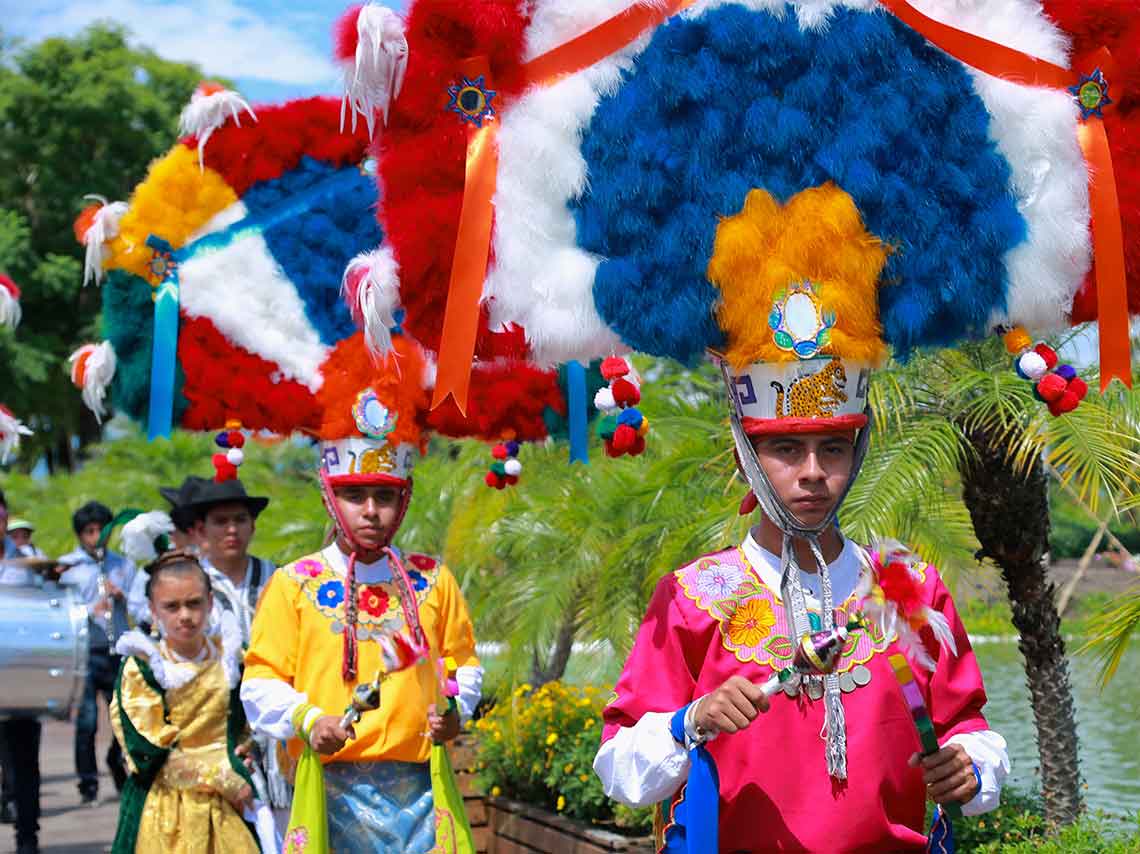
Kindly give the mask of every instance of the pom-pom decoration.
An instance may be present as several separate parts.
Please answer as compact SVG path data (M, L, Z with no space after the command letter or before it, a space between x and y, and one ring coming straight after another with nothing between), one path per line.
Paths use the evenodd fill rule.
M922 582L915 568L916 557L895 541L887 541L878 544L869 551L871 571L864 573L855 597L863 600L861 617L865 621L872 621L886 637L897 636L900 646L919 663L931 671L935 671L935 665L919 633L925 628L929 628L939 645L957 656L956 644L946 616L925 604Z
M16 418L12 411L0 403L0 464L7 464L13 455L18 451L21 437L33 435L33 431Z
M0 272L0 326L15 328L19 324L22 314L20 304L21 291L14 281L6 274Z
M215 445L222 451L211 456L215 471L214 481L219 482L236 479L238 475L238 468L244 463L244 455L243 448L246 440L240 429L240 422L231 421L226 423L226 429L218 433L215 439Z
M598 436L603 440L607 457L619 457L624 455L637 456L644 452L650 423L636 406L641 400L641 392L634 371L628 362L621 357L611 356L602 361L601 374L611 384L595 393L594 406L603 414L595 428Z
M84 402L100 423L106 415L105 398L116 372L117 358L114 349L109 341L104 341L99 344L87 344L77 350L69 357L71 382L81 391Z
M1003 338L1007 351L1014 355L1014 371L1022 378L1034 383L1034 395L1045 404L1053 416L1058 417L1074 410L1087 394L1088 388L1084 380L1077 376L1076 370L1071 365L1059 363L1059 357L1053 348L1042 342L1034 344L1026 331L1018 327L1004 332Z
M517 458L520 448L519 442L512 439L497 443L492 449L493 462L484 479L486 486L500 490L518 484L522 469L522 464Z

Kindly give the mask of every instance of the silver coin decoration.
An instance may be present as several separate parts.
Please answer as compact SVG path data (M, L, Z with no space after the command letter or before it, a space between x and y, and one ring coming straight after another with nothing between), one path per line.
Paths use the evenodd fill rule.
M861 687L870 683L872 676L871 671L865 666L861 664L853 668L850 673L853 680L856 686Z
M814 701L822 700L824 693L824 686L821 678L813 676L808 680L807 691L809 698Z
M839 675L839 683L841 691L845 694L849 694L853 692L857 686L850 672L844 672Z

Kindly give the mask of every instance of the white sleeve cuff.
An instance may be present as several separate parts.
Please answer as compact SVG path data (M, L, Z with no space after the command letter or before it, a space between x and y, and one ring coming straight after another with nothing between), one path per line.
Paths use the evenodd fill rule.
M297 691L287 683L277 679L253 678L242 681L240 697L249 724L253 732L283 741L295 736L292 720L293 714L299 705L307 702L306 695Z
M312 707L306 714L301 723L301 729L294 734L308 744L309 741L305 734L307 732L311 732L311 728L317 719L325 714L323 710L317 707Z
M461 719L464 723L472 717L481 698L481 689L484 673L483 667L477 666L461 666L456 669L456 680L458 684L459 692L456 700Z
M607 796L631 807L642 807L651 805L671 797L687 778L690 764L686 749L674 740L669 726L674 713L648 712L632 727L623 727L600 748L593 765Z
M967 816L975 816L991 811L999 805L1001 788L1010 770L1010 763L1005 739L999 734L991 730L983 730L974 732L957 734L948 739L946 744L959 744L964 748L977 768L981 784L978 792L972 800L962 806L962 813Z

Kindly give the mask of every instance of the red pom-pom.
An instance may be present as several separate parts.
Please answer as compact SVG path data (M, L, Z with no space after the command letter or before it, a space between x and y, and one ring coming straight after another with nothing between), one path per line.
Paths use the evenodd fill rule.
M639 456L646 450L646 442L643 436L637 435L633 444L628 453L632 456Z
M1056 417L1075 410L1079 405L1082 400L1070 391L1066 391L1060 398L1047 404L1052 415Z
M505 460L509 456L507 446L501 443L495 445L492 449L492 455L495 460Z
M488 471L486 474L484 479L487 486L493 488L498 488L499 475L492 471Z
M245 443L245 437L240 431L234 430L232 431L228 431L227 436L228 447L233 448L242 448Z
M1069 381L1066 392L1076 395L1078 401L1083 400L1087 394L1088 390L1088 385L1081 377L1076 377Z
M628 364L622 357L612 356L603 360L600 370L602 375L608 382L621 377L628 375L630 369Z
M622 456L622 452L617 450L614 445L613 439L612 437L604 440L604 444L605 452L608 457L615 458Z
M880 567L878 581L886 599L896 604L901 615L909 619L918 613L923 606L922 584L911 572L906 563L901 561L893 561L884 567Z
M1052 402L1058 400L1066 391L1067 383L1065 379L1058 374L1052 373L1042 378L1037 384L1036 389L1039 396L1046 402Z
M641 396L638 387L628 380L620 378L613 382L611 389L615 401L619 406L626 407L637 405L641 401Z
M213 455L212 460L215 470L215 482L222 482L235 479L237 478L237 467L230 463L227 459L225 454L218 453Z
M1055 351L1050 347L1043 343L1039 343L1033 349L1045 362L1048 369L1053 370L1056 366L1058 362L1058 357Z
M516 485L519 481L519 476L515 475L506 475L505 480L506 484L511 486Z
M356 5L347 10L334 24L334 48L336 57L345 62L354 62L358 41L358 35L357 22L363 5Z
M613 447L619 455L630 452L638 438L636 431L628 425L619 425L615 430L612 440Z
M741 502L739 508L738 514L742 516L749 515L755 511L759 505L758 500L754 493L750 490Z

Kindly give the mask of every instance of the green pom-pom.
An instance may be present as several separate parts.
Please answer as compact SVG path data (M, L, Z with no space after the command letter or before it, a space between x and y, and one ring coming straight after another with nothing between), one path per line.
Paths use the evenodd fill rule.
M505 464L501 461L496 461L491 465L490 470L501 477L506 477Z

